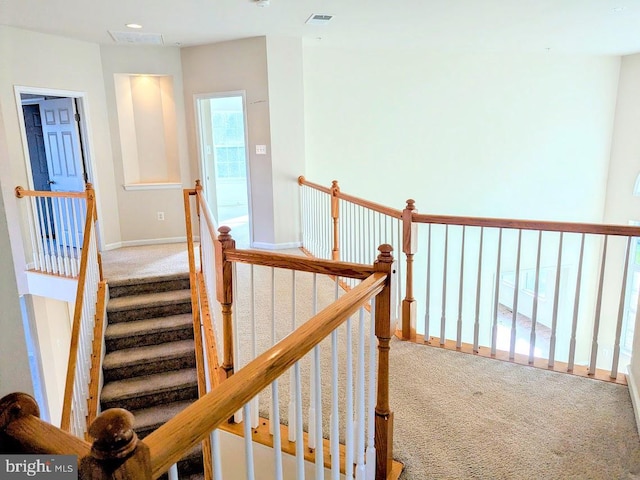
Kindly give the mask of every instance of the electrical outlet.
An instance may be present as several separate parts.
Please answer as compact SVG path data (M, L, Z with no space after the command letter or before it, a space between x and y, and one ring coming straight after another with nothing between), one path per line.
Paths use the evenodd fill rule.
M165 212L157 212L157 220L159 221L163 221L165 220L164 213Z

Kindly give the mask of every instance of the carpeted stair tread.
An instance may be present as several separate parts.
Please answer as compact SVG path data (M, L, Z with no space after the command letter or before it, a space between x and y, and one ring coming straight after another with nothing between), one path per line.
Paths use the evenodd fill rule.
M152 283L165 282L185 279L189 279L189 271L182 273L164 275L148 276L140 278L130 278L113 280L109 280L108 283L110 287L118 287Z
M182 341L171 342L154 345L117 350L106 355L103 362L103 370L108 370L155 362L161 362L180 357L190 356L195 357L193 340L180 340Z
M106 403L138 397L138 396L171 391L176 389L197 386L197 375L195 369L183 369L158 374L148 375L110 382L106 383L102 389L101 398L102 403Z
M122 338L145 334L153 335L162 332L175 330L192 327L193 323L192 314L181 314L162 317L152 318L135 321L117 323L108 325L106 329L105 338L109 339Z
M154 430L171 419L193 402L192 400L187 401L175 402L142 409L133 411L135 422L134 429L138 432L144 432Z
M190 290L175 290L173 291L159 292L119 297L110 299L107 306L107 313L132 310L137 309L142 309L157 306L191 302L191 294Z

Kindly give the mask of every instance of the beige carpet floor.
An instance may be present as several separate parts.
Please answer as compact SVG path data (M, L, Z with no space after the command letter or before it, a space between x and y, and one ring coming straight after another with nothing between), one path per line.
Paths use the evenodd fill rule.
M401 478L406 480L433 479L604 479L640 479L640 443L627 387L393 340L391 350L391 402L395 415L394 457L406 465ZM186 271L187 259L184 243L165 246L133 247L103 253L105 278L111 279ZM258 352L270 345L271 274L269 269L254 269L260 337ZM311 276L297 274L296 313L306 319L311 310ZM287 333L291 320L291 300L285 300L275 308L278 339ZM250 327L246 320L250 305L248 296L238 295L238 326L242 338L249 338ZM320 308L332 300L335 290L327 278L318 279ZM277 271L277 298L286 298L284 294L291 291L291 273ZM239 285L249 285L249 268L241 265L238 269ZM323 372L330 359L330 350L325 342L323 346ZM330 389L323 384L323 404L326 404ZM281 398L286 398L287 380L283 379ZM340 343L344 344L345 333L342 328ZM269 398L265 394L262 409ZM309 370L305 363L303 373Z

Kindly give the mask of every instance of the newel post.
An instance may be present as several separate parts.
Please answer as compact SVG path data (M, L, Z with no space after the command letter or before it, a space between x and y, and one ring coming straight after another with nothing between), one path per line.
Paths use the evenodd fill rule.
M215 244L216 254L216 277L217 299L221 305L222 313L223 335L223 361L222 368L225 373L225 378L229 378L233 373L234 368L233 345L233 329L232 314L233 292L233 275L232 262L227 261L225 253L226 249L235 249L235 241L229 233L232 230L227 226L221 226L218 230L220 234Z
M387 279L384 289L376 296L375 305L375 334L378 340L377 398L375 410L375 437L376 459L376 479L381 480L387 478L391 471L393 460L393 413L390 409L389 400L389 354L392 331L391 320L391 300L392 278L395 268L391 245L384 244L379 247L380 253L374 265L375 271L387 273Z
M408 199L406 207L403 211L402 215L403 227L403 252L406 256L406 290L405 297L402 302L402 322L401 339L408 340L415 338L416 332L417 305L413 293L413 267L414 255L417 250L418 239L417 232L417 224L412 222L412 214L417 212L414 199Z
M134 416L126 410L117 408L107 410L97 417L89 429L89 433L94 440L89 454L81 459L79 465L79 478L85 480L118 480L130 479L151 480L151 463L149 449L144 443L140 441L133 430Z
M331 212L333 224L333 237L332 260L338 261L340 259L339 244L339 200L340 188L337 180L333 180L331 190Z

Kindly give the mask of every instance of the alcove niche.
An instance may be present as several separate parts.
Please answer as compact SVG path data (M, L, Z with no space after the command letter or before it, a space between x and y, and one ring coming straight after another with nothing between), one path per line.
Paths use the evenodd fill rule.
M173 78L167 75L115 74L115 87L124 179L124 190L164 189L169 188L181 188Z

